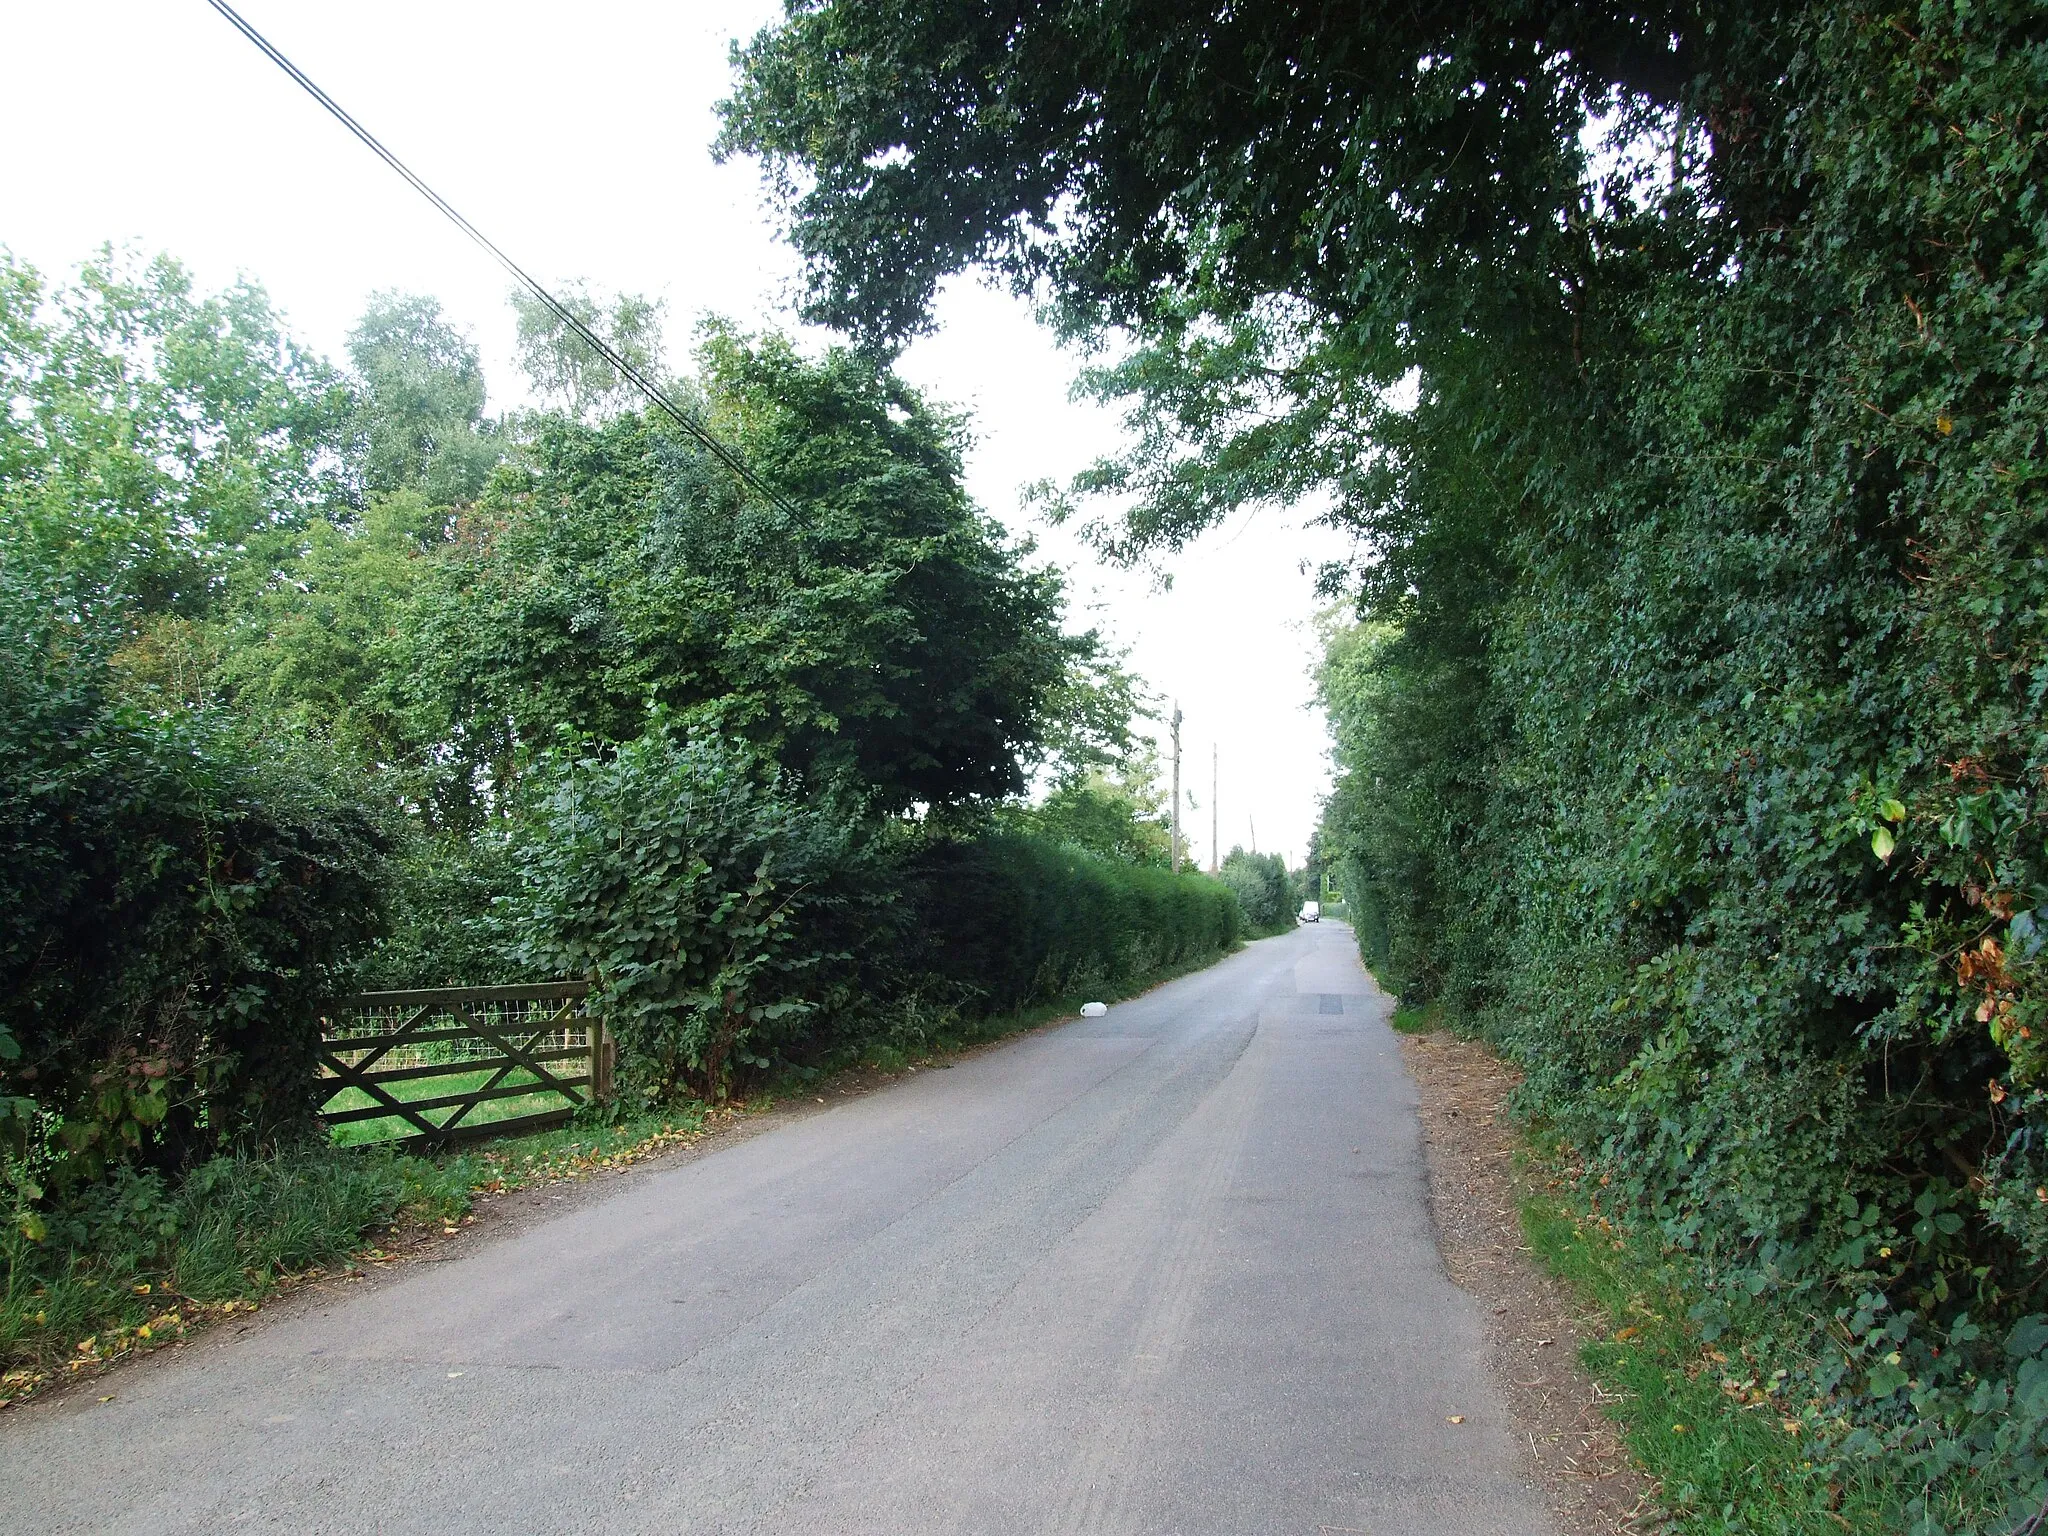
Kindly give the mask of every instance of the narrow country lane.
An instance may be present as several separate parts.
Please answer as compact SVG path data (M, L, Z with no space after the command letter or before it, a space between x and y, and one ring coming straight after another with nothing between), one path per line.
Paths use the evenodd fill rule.
M1108 1013L1014 1043L629 1183L608 1199L324 1307L114 1378L111 1403L86 1392L0 1418L0 1481L9 1529L38 1532L524 1532L1049 1533L1538 1536L1551 1528L1518 1472L1502 1405L1484 1370L1474 1305L1444 1277L1432 1239L1412 1087L1348 929L1331 923L1265 942Z

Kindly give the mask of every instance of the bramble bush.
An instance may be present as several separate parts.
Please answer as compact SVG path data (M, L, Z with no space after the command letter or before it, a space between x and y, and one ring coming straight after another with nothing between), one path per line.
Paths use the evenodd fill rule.
M711 1100L723 1099L736 1070L765 1067L815 1010L819 968L844 957L814 942L822 925L803 921L849 902L866 854L861 818L825 802L803 802L786 795L774 767L744 744L688 730L657 709L643 735L607 751L575 743L544 753L527 777L524 806L508 832L511 887L499 896L519 958L538 973L591 978L617 1041L628 1088L658 1102L688 1088Z

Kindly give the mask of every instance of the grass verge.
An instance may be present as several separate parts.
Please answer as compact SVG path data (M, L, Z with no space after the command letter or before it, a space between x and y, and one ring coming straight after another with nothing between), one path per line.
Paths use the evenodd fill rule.
M1739 1333L1724 1334L1709 1344L1691 1323L1681 1277L1652 1243L1606 1216L1564 1148L1531 1137L1519 1207L1522 1230L1537 1260L1603 1314L1608 1326L1582 1348L1582 1361L1610 1398L1605 1410L1621 1426L1632 1454L1659 1482L1672 1530L1690 1536L1890 1531L1889 1515L1904 1490L1886 1490L1877 1469L1845 1470L1829 1448L1835 1429L1814 1408L1786 1397L1787 1374L1749 1356Z
M1398 1005L1390 1017L1390 1025L1396 1032L1411 1035L1429 1034L1442 1025L1441 1005L1432 1003L1423 1005Z

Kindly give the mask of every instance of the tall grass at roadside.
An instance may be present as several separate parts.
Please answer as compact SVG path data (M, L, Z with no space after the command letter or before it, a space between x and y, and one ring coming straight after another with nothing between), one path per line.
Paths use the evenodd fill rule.
M1399 1034L1419 1035L1431 1033L1443 1023L1441 1006L1434 1004L1415 1005L1411 1004L1398 1004L1389 1018L1390 1025Z
M224 1156L207 1161L175 1184L154 1171L125 1168L50 1209L41 1241L15 1235L5 1247L6 1271L0 1293L0 1401L16 1395L55 1369L93 1364L142 1343L182 1335L204 1311L260 1297L286 1276L341 1262L360 1246L364 1232L405 1216L451 1216L467 1208L469 1185L464 1167L374 1150L342 1150L313 1144L264 1157Z

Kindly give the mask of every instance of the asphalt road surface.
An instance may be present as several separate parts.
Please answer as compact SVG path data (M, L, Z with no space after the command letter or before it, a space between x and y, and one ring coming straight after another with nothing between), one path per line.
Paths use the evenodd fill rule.
M583 1532L1205 1536L1215 1535L1542 1536L1551 1525L1518 1471L1500 1397L1486 1376L1475 1306L1445 1278L1432 1238L1413 1089L1347 927L1330 922L1265 942L1093 1019L1030 1036L687 1162L623 1180L609 1197L256 1329L224 1348L211 1338L64 1398L0 1417L0 1525L22 1532Z

